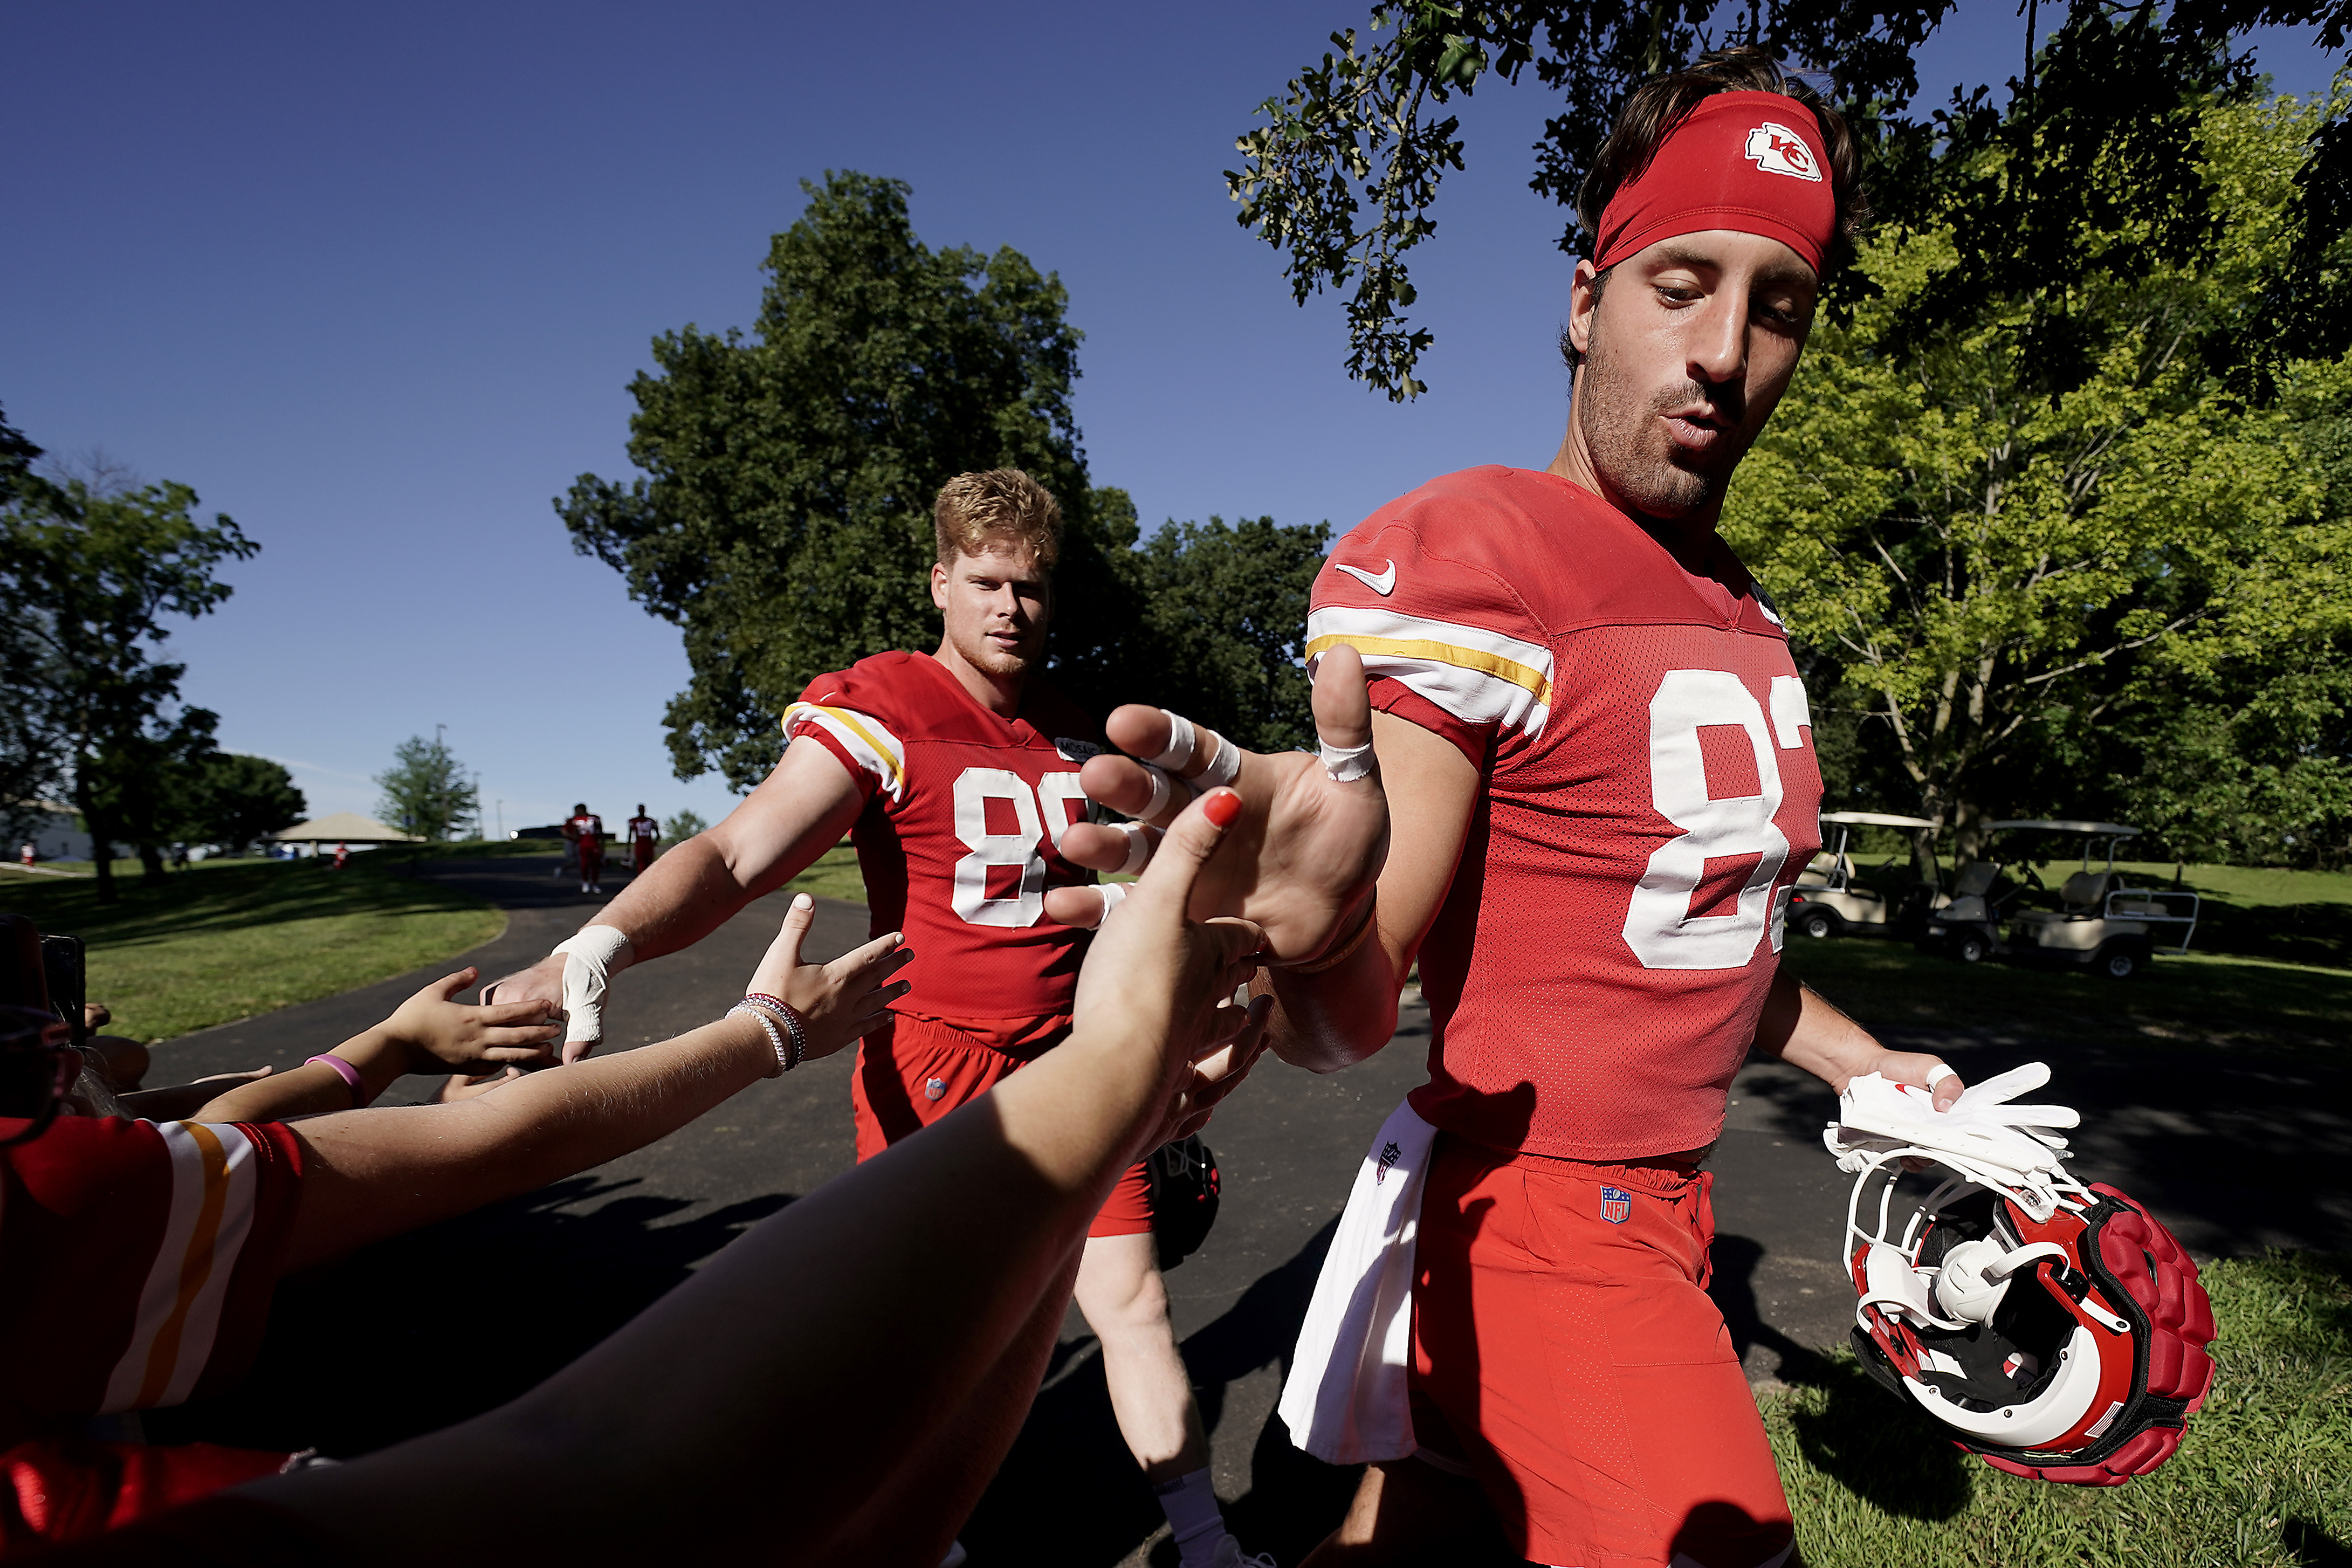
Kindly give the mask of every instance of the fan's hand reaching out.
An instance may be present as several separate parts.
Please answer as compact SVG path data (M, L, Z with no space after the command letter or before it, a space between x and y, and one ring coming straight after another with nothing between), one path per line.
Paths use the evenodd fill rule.
M1267 958L1281 963L1306 963L1328 948L1371 889L1384 861L1389 836L1387 805L1370 742L1370 716L1361 662L1353 648L1341 645L1320 657L1311 702L1322 752L1255 753L1164 710L1128 704L1111 713L1106 732L1129 756L1102 755L1087 762L1080 777L1089 797L1138 821L1115 827L1082 823L1068 827L1058 845L1065 858L1103 871L1138 871L1148 861L1160 832L1201 788L1230 784L1245 806L1220 853L1202 868L1190 896L1189 919L1239 915L1263 930ZM1122 889L1087 886L1049 889L1045 913L1058 923L1097 926Z

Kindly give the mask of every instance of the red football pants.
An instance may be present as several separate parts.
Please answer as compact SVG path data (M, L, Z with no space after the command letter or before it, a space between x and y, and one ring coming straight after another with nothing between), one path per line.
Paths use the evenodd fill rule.
M1517 1551L1539 1563L1600 1568L1667 1563L1678 1553L1708 1568L1756 1568L1787 1549L1794 1531L1759 1415L1720 1313L1705 1292L1713 1230L1708 1174L1680 1166L1598 1164L1495 1151L1442 1133L1436 1143L1419 1219L1411 1389L1416 1436L1423 1449L1475 1473Z
M1025 1064L1027 1059L992 1049L946 1026L901 1015L889 1030L861 1040L852 1089L856 1133L856 1159L861 1163L982 1094ZM1089 1237L1149 1234L1153 1229L1147 1164L1139 1161L1123 1173L1087 1231Z

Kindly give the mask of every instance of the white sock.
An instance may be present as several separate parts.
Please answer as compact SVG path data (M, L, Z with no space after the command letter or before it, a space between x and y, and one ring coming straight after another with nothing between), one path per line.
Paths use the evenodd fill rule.
M1213 1560L1216 1547L1226 1532L1208 1468L1204 1468L1154 1489L1173 1531L1182 1568L1206 1568Z

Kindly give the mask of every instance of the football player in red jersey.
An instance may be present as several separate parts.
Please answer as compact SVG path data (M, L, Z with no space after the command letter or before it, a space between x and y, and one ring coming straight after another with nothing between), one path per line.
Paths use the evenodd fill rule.
M1788 385L1813 316L1821 273L1857 208L1852 140L1839 118L1761 54L1744 50L1645 84L1633 94L1582 194L1597 255L1577 266L1564 348L1576 373L1568 433L1548 470L1483 468L1444 477L1379 510L1339 543L1314 588L1309 659L1359 655L1372 679L1371 753L1327 745L1323 759L1244 755L1235 784L1255 814L1235 843L1262 845L1255 867L1233 861L1192 913L1240 912L1266 927L1276 1051L1316 1071L1348 1067L1388 1043L1401 988L1416 960L1433 1016L1429 1079L1385 1124L1334 1243L1282 1404L1296 1440L1324 1458L1373 1460L1349 1518L1310 1563L1419 1562L1487 1505L1517 1552L1541 1562L1761 1567L1791 1560L1794 1531L1753 1400L1706 1283L1712 1227L1705 1160L1722 1126L1728 1084L1750 1048L1808 1068L1835 1088L1873 1070L1955 1100L1961 1080L1934 1057L1890 1051L1778 966L1789 888L1816 847L1820 783L1804 691L1771 605L1715 531L1727 481ZM1337 819L1295 809L1301 795L1374 770L1392 810L1392 844L1370 898L1345 858L1321 865ZM1149 804L1148 782L1131 761L1106 756L1087 769L1090 795L1128 812ZM1126 707L1108 728L1126 752L1152 756L1173 728L1158 710ZM1090 826L1065 840L1072 858L1104 867L1126 847ZM1085 920L1089 893L1055 894L1056 918Z
M572 843L578 862L583 893L601 893L601 877L604 860L603 831L601 817L589 812L583 803L575 804L574 813L563 825L566 836Z
M1099 726L1041 677L1061 518L1051 494L1018 470L961 475L940 492L931 595L945 625L934 653L884 652L813 681L782 717L789 745L775 770L725 821L674 848L546 961L500 984L499 994L559 999L568 1015L567 1060L585 1053L600 1037L603 989L618 968L689 946L849 835L856 846L876 933L905 932L908 958L893 1022L864 1041L852 1086L858 1159L865 1160L982 1094L1064 1037L1087 933L1046 918L1046 893L1095 879L1059 853L1061 837L1087 810L1078 768L1101 749ZM1092 1226L1075 1275L1075 1297L1097 1336L1116 1417L1172 1523L1186 1568L1244 1561L1223 1526L1210 1479L1205 1436L1175 1343L1155 1254L1146 1166L1128 1170Z
M627 830L632 854L632 875L640 875L649 868L654 860L659 832L659 823L646 814L646 806L640 802L635 816L629 819Z

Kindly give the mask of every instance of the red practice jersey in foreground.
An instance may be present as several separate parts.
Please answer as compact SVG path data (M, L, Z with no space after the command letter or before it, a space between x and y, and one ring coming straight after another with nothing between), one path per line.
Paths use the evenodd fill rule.
M36 1140L0 1150L0 1178L7 1186L0 1221L0 1275L9 1285L0 1301L0 1443L31 1435L54 1421L171 1405L224 1386L242 1373L258 1342L298 1200L300 1168L298 1144L283 1124L213 1124L62 1117ZM23 1124L0 1119L0 1133Z
M1448 896L1419 957L1433 1019L1430 1079L1411 1100L1434 1125L1489 1147L1591 1161L1633 1159L1706 1145L1720 1132L1728 1083L1743 1059L1779 962L1789 889L1819 846L1820 781L1807 703L1779 617L1721 541L1688 564L1590 491L1548 473L1486 466L1442 478L1381 508L1343 539L1317 579L1309 624L1309 658L1343 641L1362 653L1377 706L1453 741L1482 772L1485 792Z
M982 708L935 658L919 653L887 652L813 681L782 719L787 736L824 745L851 771L867 802L853 830L876 934L902 930L914 956L903 974L912 991L896 1005L904 1014L946 1021L1000 1048L1019 1050L1067 1022L1086 933L1045 919L1043 896L1048 888L1093 882L1093 873L1064 860L1055 847L1063 831L1086 815L1078 766L1102 747L1099 726L1042 679L1031 679L1019 716L1008 721Z

